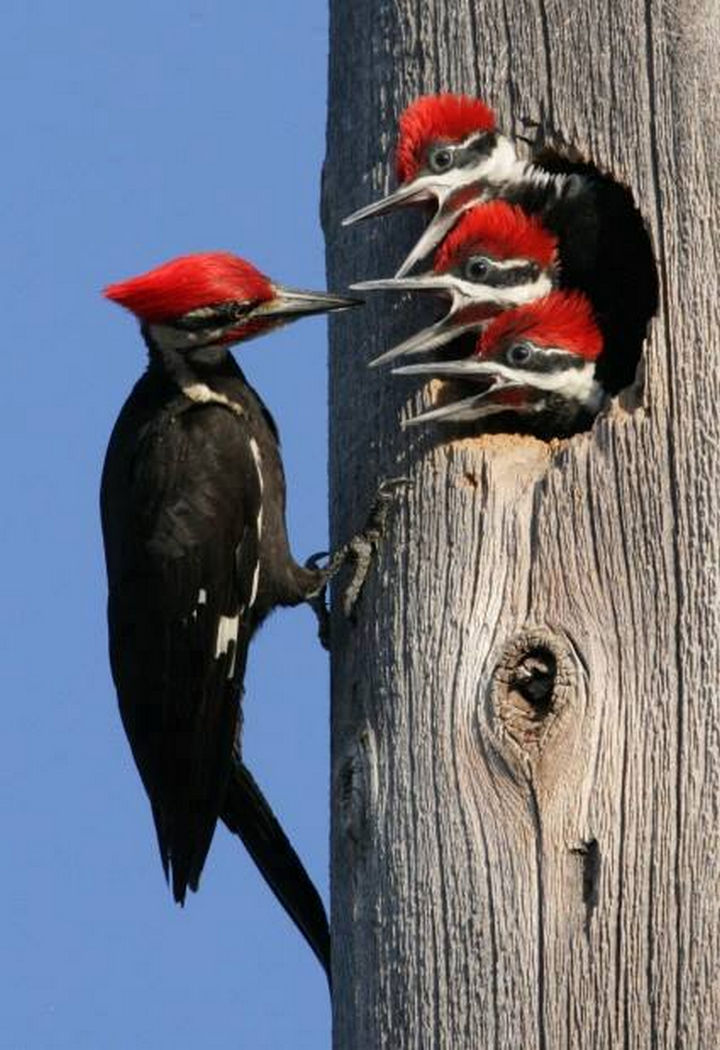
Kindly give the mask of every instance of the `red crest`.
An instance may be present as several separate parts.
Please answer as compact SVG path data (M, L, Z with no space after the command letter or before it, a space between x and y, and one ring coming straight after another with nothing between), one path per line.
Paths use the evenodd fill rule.
M558 239L546 229L537 217L529 215L520 207L499 200L479 205L465 212L438 249L434 262L434 271L446 272L476 254L483 254L492 259L502 260L516 258L529 260L537 263L545 270L555 261Z
M492 320L479 339L477 353L484 358L494 356L513 342L520 339L528 341L539 347L562 349L591 361L596 359L603 351L603 338L594 316L590 301L580 292L555 291L546 297L502 313Z
M128 309L144 322L157 323L171 320L199 308L226 302L261 302L273 297L273 288L269 280L248 262L228 252L208 252L179 257L136 277L107 286L102 294Z
M495 114L483 101L466 96L450 94L433 96L422 96L405 109L399 119L399 132L396 150L396 171L400 182L411 181L422 166L424 153L429 143L439 141L460 142L473 132L493 131L496 127Z

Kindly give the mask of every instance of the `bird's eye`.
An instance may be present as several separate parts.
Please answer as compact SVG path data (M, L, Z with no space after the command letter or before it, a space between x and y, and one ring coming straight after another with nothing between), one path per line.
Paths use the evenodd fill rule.
M447 171L453 167L454 159L453 151L447 147L438 147L430 151L429 158L429 166L432 171L436 173L441 173Z
M530 357L532 352L530 347L526 344L513 344L508 350L506 355L508 362L514 365L520 365L526 363Z
M469 258L465 266L465 276L469 281L479 282L483 280L487 277L490 267L489 261L485 257L479 256Z

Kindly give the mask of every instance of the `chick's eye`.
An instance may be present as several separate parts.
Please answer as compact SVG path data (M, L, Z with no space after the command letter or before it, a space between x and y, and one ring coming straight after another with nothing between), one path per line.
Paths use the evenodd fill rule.
M481 256L470 257L465 266L465 276L468 280L478 282L486 278L490 268L488 260Z
M531 348L525 344L513 344L508 350L506 355L507 359L511 364L518 365L526 363L531 355Z
M437 173L442 173L452 168L454 161L453 151L447 147L439 147L430 151L429 158L429 165L431 170Z

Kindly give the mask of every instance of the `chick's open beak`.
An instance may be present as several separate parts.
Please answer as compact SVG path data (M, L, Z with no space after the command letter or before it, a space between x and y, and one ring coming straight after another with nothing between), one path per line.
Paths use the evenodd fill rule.
M425 353L445 345L467 332L481 329L486 321L497 312L498 297L490 289L484 297L477 288L472 297L464 293L454 278L450 275L441 273L399 278L391 278L359 282L351 286L353 290L430 291L450 298L451 304L449 311L443 318L383 353L369 363L369 367L375 367L405 355Z
M428 422L469 422L507 411L508 407L505 403L493 400L492 395L510 388L520 386L521 384L506 381L500 377L496 377L484 390L472 395L429 410L402 422L404 428Z

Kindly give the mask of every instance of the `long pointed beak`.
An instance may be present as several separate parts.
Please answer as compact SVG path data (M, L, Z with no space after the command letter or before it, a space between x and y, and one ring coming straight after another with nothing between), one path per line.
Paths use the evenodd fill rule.
M380 355L369 363L369 367L375 367L405 355L428 352L444 345L469 331L478 330L496 311L497 296L490 290L481 295L479 287L477 297L465 294L453 278L445 274L428 274L411 277L390 278L359 282L351 286L355 290L428 291L449 297L452 305L445 317Z
M347 309L363 304L361 299L324 292L302 290L275 285L275 297L258 305L252 312L253 317L290 321L298 317Z
M442 240L454 225L461 213L460 211L450 211L443 214L438 210L396 273L396 278L403 278L419 262L427 257Z
M402 422L403 428L429 422L468 422L506 411L508 406L504 404L486 400L488 396L502 389L521 385L506 381L497 376L497 381L481 392L466 398L429 410Z
M466 332L478 327L477 322L458 323L452 311L439 321L390 349L368 363L373 368L405 355L425 353L445 345ZM433 364L425 366L432 372ZM395 369L397 373L404 369Z
M445 274L427 274L403 278L393 277L356 282L350 286L352 290L365 291L387 290L392 291L421 291L426 290L433 291L443 294L452 294L452 286Z
M369 363L369 367L373 368L401 356L431 349L452 340L457 333L452 333L449 322L452 315L452 310L448 315L435 324L425 329L380 355ZM351 286L353 290L425 291L429 291L452 296L453 290L445 275L428 274L412 277L379 279L359 282Z
M401 186L392 193L381 199L359 209L343 219L341 225L346 227L368 218L389 213L399 207L416 204L432 200L438 200L437 191L425 180L415 180Z
M392 369L394 375L420 375L441 378L463 378L468 379L493 377L504 385L519 385L500 373L497 366L491 362L482 362L469 357L454 361L422 363L402 366Z

